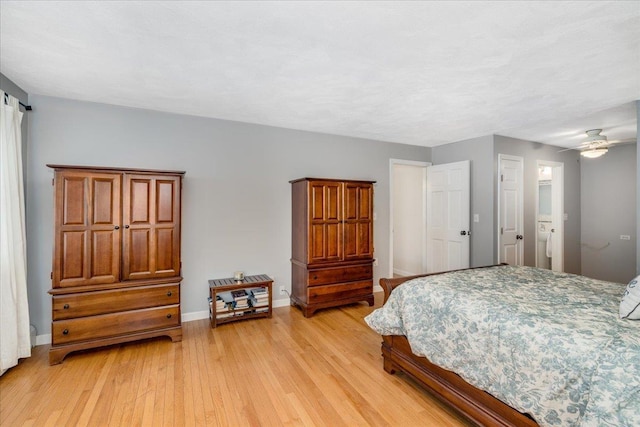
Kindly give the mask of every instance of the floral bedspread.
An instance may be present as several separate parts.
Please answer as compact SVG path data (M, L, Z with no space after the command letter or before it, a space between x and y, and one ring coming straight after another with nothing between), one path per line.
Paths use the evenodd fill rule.
M471 384L486 391L521 412L528 413L542 426L640 426L640 321L621 320L618 315L620 300L626 285L590 279L581 276L528 267L502 266L457 272L417 279L405 283L394 290L386 304L365 318L368 325L382 335L406 335L415 355L424 356L437 365L455 372Z

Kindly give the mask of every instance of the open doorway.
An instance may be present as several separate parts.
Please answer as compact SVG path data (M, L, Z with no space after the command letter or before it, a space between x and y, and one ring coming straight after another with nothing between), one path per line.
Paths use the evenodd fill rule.
M424 162L394 159L390 159L390 256L389 277L420 274L426 272L426 181L428 162Z
M564 163L538 160L537 164L538 178L536 196L536 231L535 260L537 267L549 269L560 272L564 271L564 167Z

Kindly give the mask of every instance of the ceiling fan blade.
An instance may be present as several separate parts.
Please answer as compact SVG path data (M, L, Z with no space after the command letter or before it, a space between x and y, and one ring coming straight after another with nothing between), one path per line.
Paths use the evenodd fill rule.
M634 138L629 138L625 139L613 140L609 141L607 145L622 144L629 144L636 143L637 140Z
M557 151L559 153L572 150L579 150L580 147L574 147L572 148L567 148Z

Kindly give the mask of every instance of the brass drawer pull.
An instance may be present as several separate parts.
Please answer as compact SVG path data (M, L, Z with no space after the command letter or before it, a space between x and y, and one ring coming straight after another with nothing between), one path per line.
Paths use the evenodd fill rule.
M171 297L172 296L172 292L170 291L168 291L167 294L168 297Z
M63 309L69 309L69 304L64 304Z
M170 314L168 314L166 315L167 319L169 319L173 316Z
M62 335L67 335L69 334L69 330L68 329L64 329L62 333L64 334Z

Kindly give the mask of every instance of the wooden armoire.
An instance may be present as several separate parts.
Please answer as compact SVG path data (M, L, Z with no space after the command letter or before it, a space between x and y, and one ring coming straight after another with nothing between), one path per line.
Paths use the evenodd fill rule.
M181 267L180 248L181 189L184 172L74 166L46 165L54 169L54 245L52 278L52 343L49 354L50 365L60 363L69 352L160 336L169 336L174 342L182 339L180 304Z
M330 179L302 178L291 181L292 187L292 283L291 304L301 308L305 317L310 317L319 309L338 306L363 301L373 305L373 187L374 181L361 181Z

